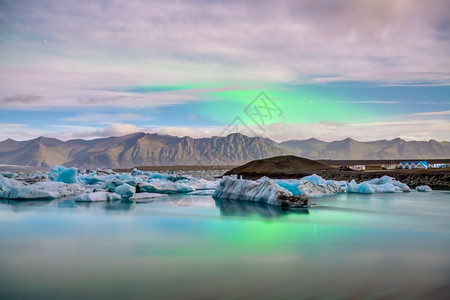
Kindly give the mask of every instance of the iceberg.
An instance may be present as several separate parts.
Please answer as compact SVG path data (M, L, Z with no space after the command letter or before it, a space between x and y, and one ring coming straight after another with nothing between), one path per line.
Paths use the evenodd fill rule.
M345 190L342 189L339 183L331 180L325 180L321 177L315 174L304 177L299 180L294 179L280 180L272 180L273 182L289 191L295 196L303 195L309 197L317 197L330 194L343 193Z
M161 193L166 194L185 193L195 191L195 188L183 182L174 182L165 180L157 179L151 179L150 182L143 182L138 184L136 188L137 191L142 192Z
M376 178L357 184L355 180L352 180L347 186L347 192L350 193L372 194L375 193L384 193L405 192L409 192L411 191L408 185L396 180L393 178L386 175L380 178Z
M138 202L136 203L148 202L152 201L157 198L166 198L169 196L165 194L151 193L137 193L132 196L128 199L131 201Z
M13 178L17 176L18 174L13 172L5 171L3 172L1 172L0 175L7 178Z
M294 195L300 195L301 193L301 191L299 189L299 185L300 181L296 179L288 179L284 180L272 180L273 182L289 191ZM264 177L259 179L259 180L263 180L267 179L269 180L271 179L267 177Z
M1 186L0 198L25 200L26 199L52 199L80 194L87 190L78 184L68 184L61 182L37 182L33 184L29 185L25 185L21 182L17 183L17 180L10 180L10 182L2 183Z
M200 178L201 179L193 179L189 180L189 186L190 186L196 190L214 190L217 186L219 184L219 180L211 181Z
M322 182L321 184L317 184L312 182L308 180L301 179L298 187L299 191L300 189L301 195L304 195L308 197L318 197L326 195L334 194L339 193L343 193L344 191L339 185L333 182Z
M22 182L12 178L4 177L6 178L0 178L0 190L3 191L8 191L12 189L13 188L20 188L25 186L26 185Z
M146 172L135 169L131 173L117 173L109 169L97 169L93 171L82 170L78 173L76 168L68 168L56 165L47 173L38 172L26 174L21 172L17 173L7 172L0 173L0 198L15 199L51 199L68 196L79 196L76 201L105 201L110 200L114 197L130 198L137 193L141 193L136 199L143 199L143 193L171 194L196 192L199 194L211 194L218 184L218 180L210 181L187 175L181 176L175 173L167 174L168 173Z
M347 193L351 193L370 194L374 194L375 192L375 190L370 183L366 182L363 182L359 184L358 185L354 179L350 181L347 186Z
M309 204L308 199L303 196L295 196L289 191L268 179L260 181L254 181L234 178L230 176L224 176L220 181L213 195L214 198L247 201L264 203L275 206L290 207L303 207Z
M433 190L427 185L423 185L421 186L417 186L416 189L415 187L416 191L421 192L432 192Z
M105 188L109 191L115 191L115 189L119 186L123 185L123 181L119 179L115 178L116 179L111 179L104 182Z
M290 206L298 204L292 204L292 197L303 197L304 200L310 197L318 197L345 192L350 193L370 194L379 193L410 192L410 188L405 184L400 182L389 176L385 176L367 181L358 184L355 180L349 182L341 181L326 180L315 174L304 177L299 180L295 179L271 179L267 177L263 177L255 181L239 179L235 176L226 176L222 178L213 195L214 198L247 201L260 202L275 206ZM287 200L291 202L282 202Z
M76 168L67 168L62 166L56 165L50 170L50 179L53 181L67 183L74 183L78 182L76 177L78 169Z
M122 198L128 198L132 196L136 193L136 191L135 187L133 187L125 183L115 188L114 192L122 196Z
M392 192L387 190L395 190L393 192L397 192L401 191L405 192L409 192L411 191L409 187L405 184L401 182L396 180L389 176L385 175L380 178L375 178L368 181L367 182L371 184L375 189L377 189L377 185L380 192ZM392 185L397 188L394 188L390 185Z
M93 192L91 193L84 193L75 197L74 200L76 202L93 202L104 201L121 200L121 196L119 194L106 192Z

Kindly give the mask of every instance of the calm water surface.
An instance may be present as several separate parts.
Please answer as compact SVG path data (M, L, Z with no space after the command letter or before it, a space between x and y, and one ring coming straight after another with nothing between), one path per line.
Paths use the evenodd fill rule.
M196 299L215 298L237 299L244 298L274 299L325 298L343 299L360 298L450 299L450 192L436 192L429 193L408 193L369 195L348 194L319 198L315 208L292 211L249 203L229 201L216 201L208 196L172 196L168 199L141 204L119 202L83 204L70 199L25 202L0 200L0 299L30 299L143 298L147 299L170 298Z

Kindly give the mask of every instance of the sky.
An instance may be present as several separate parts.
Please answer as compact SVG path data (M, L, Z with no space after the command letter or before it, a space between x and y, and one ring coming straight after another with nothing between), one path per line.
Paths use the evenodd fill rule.
M89 139L127 134L139 131L180 136L205 137L226 135L235 132L271 138L277 141L314 138L331 141L349 137L362 141L401 138L408 140L450 140L450 1L442 0L417 1L413 0L346 1L132 1L128 0L80 1L51 0L44 1L0 0L0 141L8 138L23 140L44 136L65 140L77 138Z

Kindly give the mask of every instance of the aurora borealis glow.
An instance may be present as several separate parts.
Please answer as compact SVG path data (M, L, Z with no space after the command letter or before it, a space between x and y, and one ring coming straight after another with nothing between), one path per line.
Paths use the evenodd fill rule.
M400 137L410 140L450 140L450 26L448 1L298 1L177 1L168 3L164 1L16 1L4 0L0 4L0 139L12 138L22 140L44 135L63 139L100 137L142 131L183 136L203 137L220 134L225 126L237 117L258 134L277 140L317 138L329 141L349 137L364 141ZM243 111L262 91L282 110L282 118L273 118L258 132L258 125Z

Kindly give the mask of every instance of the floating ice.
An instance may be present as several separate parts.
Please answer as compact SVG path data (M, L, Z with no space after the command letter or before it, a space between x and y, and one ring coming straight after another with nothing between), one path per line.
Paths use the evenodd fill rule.
M77 181L76 177L77 173L77 168L67 168L62 166L56 165L50 170L50 177L52 181L62 182L67 183L76 183Z
M128 199L131 201L138 202L148 202L152 201L156 198L162 198L167 197L169 196L165 194L151 193L137 193Z
M1 187L0 198L15 199L53 199L61 197L70 196L80 194L87 190L78 184L68 184L60 182L39 182L29 185L24 185L23 183L13 179L9 179L9 182L1 180Z
M370 183L366 182L363 182L359 184L357 184L355 180L352 180L348 183L347 188L347 193L354 193L367 194L371 194L375 193L375 190Z
M405 184L401 182L396 180L389 176L385 175L380 178L375 178L368 181L367 182L371 184L377 192L397 192L401 191L405 192L409 192L411 191L409 187ZM397 188L394 188L390 185L392 185Z
M340 187L339 182L325 180L321 177L315 174L312 175L304 177L299 180L294 179L280 180L273 180L273 182L291 192L294 196L303 195L310 197L316 197L330 194L341 193L345 191Z
M0 190L3 191L8 191L12 189L13 188L20 188L26 185L23 182L16 180L12 178L0 178Z
M125 183L115 188L115 193L116 193L122 196L122 198L128 198L132 196L136 193L136 189L133 187Z
M75 197L74 200L76 202L93 202L104 201L121 200L121 196L120 195L116 193L102 192L94 192L90 193L84 193Z
M355 180L352 180L349 184L348 182L347 191L349 193L359 193L363 194L384 193L405 192L409 192L411 191L408 185L394 179L394 178L388 176L384 176L380 178L377 178L357 184Z
M6 172L2 172L1 175L4 177L9 178L13 178L17 176L18 174L13 172L5 171Z
M138 184L137 189L140 192L145 192L160 193L167 194L184 193L191 192L196 189L186 183L182 182L173 182L165 180L153 179L149 182L145 182Z
M299 185L300 181L296 179L288 179L284 180L272 180L273 182L289 191L294 195L300 195L301 193L301 191L299 189ZM265 180L262 178L258 179L260 180ZM264 178L266 178L270 180L270 178L266 177Z
M257 202L264 203L275 206L285 206L300 207L307 204L307 199L298 196L294 196L291 192L273 182L269 179L257 181L246 180L242 179L237 179L230 176L224 176L220 181L213 195L214 198L223 199L237 200Z
M333 182L329 182L325 181L320 184L315 184L315 183L308 180L304 180L303 177L300 181L298 188L302 194L300 195L304 195L308 197L318 197L326 195L334 194L339 193L343 193L344 191L339 185Z
M282 180L277 178L273 180L267 177L263 177L255 181L237 179L237 176L225 176L220 182L213 195L215 198L259 202L263 202L272 205L279 206L281 201L288 197L302 196L305 197L317 197L344 192L365 194L382 193L405 192L411 191L407 185L387 176L370 180L359 184L354 180L348 183L345 181L340 181L326 180L315 174L304 177L299 180L293 179Z
M211 181L200 178L201 179L192 179L187 182L187 184L196 190L214 190L217 186L219 184L219 180Z
M432 192L432 189L427 185L421 185L423 186L418 186L414 189L416 189L416 191L421 192Z
M169 173L146 172L135 169L130 173L117 173L109 169L98 169L92 172L85 170L81 170L78 174L76 168L68 168L56 165L47 174L39 172L27 174L6 172L0 173L0 198L19 199L49 199L67 196L79 196L77 201L84 199L87 201L107 201L102 199L110 199L115 191L120 197L127 198L132 197L136 192L142 194L136 197L143 200L144 195L141 193L154 193L163 194L186 193L197 191L198 194L211 194L213 189L217 186L218 180L210 181L189 176L181 176L175 173L167 174ZM90 194L83 195L85 192ZM96 191L94 194L92 190Z

